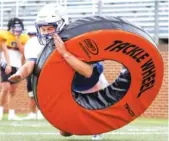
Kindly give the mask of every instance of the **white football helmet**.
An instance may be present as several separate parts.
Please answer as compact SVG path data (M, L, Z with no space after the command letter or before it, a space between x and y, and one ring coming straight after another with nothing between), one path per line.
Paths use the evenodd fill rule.
M48 4L42 8L39 12L36 19L35 25L37 29L37 34L40 44L46 44L49 40L50 39L51 39L53 34L56 33L60 33L63 28L66 24L68 20L67 15L67 10L63 7L51 4ZM55 31L54 33L46 34L41 34L40 29L41 26L45 26L46 25L50 25L54 26L56 30Z

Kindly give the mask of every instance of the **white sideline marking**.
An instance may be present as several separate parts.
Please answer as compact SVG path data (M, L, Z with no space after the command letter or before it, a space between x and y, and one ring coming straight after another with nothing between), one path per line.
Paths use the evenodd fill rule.
M22 126L27 127L46 127L50 126L50 124L44 123L45 124L41 123L36 123L32 124L28 123L0 123L0 126L6 126L19 127L24 127Z
M139 134L146 135L158 135L156 134L162 135L166 135L169 133L167 132L112 132L108 133L103 134L105 135L107 134L110 135L141 135ZM21 136L28 135L60 135L59 132L12 132L10 133L0 132L0 135L23 135Z
M154 131L158 132L162 132L161 131L163 132L168 129L168 126L154 126L150 127L152 126L147 126L141 127L133 125L134 126L129 125L127 126L126 126L118 130L122 130L122 129L124 130L136 132L138 131L141 132L148 132L146 131L152 132L156 132ZM0 123L0 126L5 126L20 127L51 127L49 126L53 127L49 124L47 123L32 123L34 124L26 123L19 123L15 122L13 123L8 123L10 124L6 123Z

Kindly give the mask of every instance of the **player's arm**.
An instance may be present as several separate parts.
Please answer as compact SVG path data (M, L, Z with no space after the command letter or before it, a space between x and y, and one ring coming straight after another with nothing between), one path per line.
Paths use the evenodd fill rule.
M35 61L33 60L28 60L30 61L26 61L26 63L20 68L19 69L15 74L10 77L9 78L10 81L13 82L19 82L24 79L28 77L33 71L35 63Z
M18 47L20 52L22 56L21 57L21 61L23 65L25 60L24 53L24 44L22 44L19 36L16 36L16 41L17 47Z
M93 72L93 67L90 65L80 60L76 57L66 50L64 43L61 39L56 33L53 38L54 38L54 41L56 48L61 55L62 55L65 60L75 71L84 76L88 78L91 77L91 76Z
M39 45L38 40L35 38L30 39L28 42L27 41L24 47L24 55L26 59L26 61L24 65L20 68L19 69L16 73L9 78L9 80L13 82L17 82L22 80L29 76L33 71L37 56L38 56L39 52L39 50L38 50L33 46L35 46Z
M11 64L10 65L10 60L7 47L6 46L6 42L4 41L0 41L1 43L0 42L2 49L3 53L4 51L4 56L7 63L7 65L5 69L5 73L8 74L12 71Z
M25 62L24 49L24 48L23 44L20 51L21 53L21 60L22 66Z

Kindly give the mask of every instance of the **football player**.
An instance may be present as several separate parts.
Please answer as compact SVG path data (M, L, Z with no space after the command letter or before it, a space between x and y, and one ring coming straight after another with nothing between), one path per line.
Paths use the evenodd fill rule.
M88 64L80 60L75 56L68 51L64 43L61 39L58 34L59 34L67 23L67 16L64 8L50 4L45 6L45 7L41 9L37 16L36 23L37 32L40 43L46 45L45 48L47 48L49 44L46 43L50 42L52 38L54 41L54 46L57 50L58 52L73 69L77 72L77 76L75 80L74 78L73 85L73 90L76 91L84 93L87 91L88 92L98 91L97 90L105 88L108 84L103 74L103 64L101 63ZM23 67L18 70L17 73L10 77L9 80L14 82L21 81L32 73L35 63L36 60L40 51L43 49L39 47L39 51L37 47L32 47L31 51L27 51L24 53L32 52L28 55L29 54L25 55L28 61L23 65ZM60 130L60 134L64 136L71 136L71 134ZM95 135L94 134L93 139L98 139L99 135ZM33 41L33 39L31 44L35 44Z
M29 112L28 116L22 118L22 120L29 120L44 119L44 118L41 112L40 113L40 109L39 111L38 109L36 113L36 104L34 98L32 86L32 75L31 75L27 77L27 89L29 98L29 102L30 114ZM33 27L29 27L27 30L27 34L28 34L30 38L25 45L25 48L26 50L23 52L30 51L26 48L38 47L35 45L36 43L39 44L37 37L37 31L35 27L36 26L31 26ZM35 42L34 44L30 44L31 41L32 43L32 38L38 42ZM25 53L23 54L28 54L33 52L28 52L30 53Z
M16 104L12 101L15 95L18 84L9 81L8 79L11 75L16 73L16 72L23 62L23 49L26 42L29 38L29 36L25 34L22 34L24 27L22 20L18 18L13 18L8 21L8 28L9 29L0 31L0 44L5 44L8 49L9 58L10 62L10 66L8 63L8 60L5 59L5 55L2 51L1 64L0 63L1 74L1 83L0 102L0 119L2 119L4 106L6 97L7 97L8 94L8 109L9 109L8 120L16 120L20 119L15 115L14 104ZM11 71L7 73L5 70L8 68L12 69L11 70Z

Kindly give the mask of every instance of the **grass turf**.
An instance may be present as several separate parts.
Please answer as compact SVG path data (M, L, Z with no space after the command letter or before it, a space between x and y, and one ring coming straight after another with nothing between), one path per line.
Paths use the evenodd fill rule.
M92 136L81 136L63 137L58 134L58 130L51 125L45 120L39 120L19 121L8 121L7 119L7 115L5 115L3 119L3 120L0 121L0 141L58 141L56 140L63 141L88 141L92 140ZM166 119L153 119L139 118L137 119L131 123L117 130L107 133L106 132L103 136L103 141L168 141L168 120ZM22 116L24 115L19 115Z

